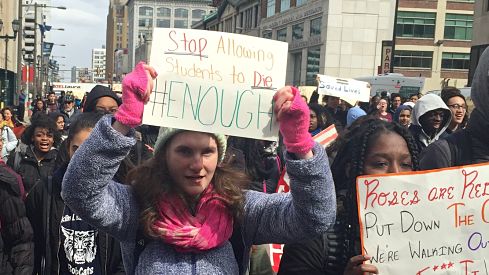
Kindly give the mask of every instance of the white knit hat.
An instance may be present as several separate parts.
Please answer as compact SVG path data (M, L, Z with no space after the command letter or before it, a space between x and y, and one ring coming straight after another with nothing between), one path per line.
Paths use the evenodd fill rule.
M154 154L156 155L173 136L179 133L186 131L190 131L191 130L186 130L175 128L164 127L160 127L159 134L158 132L158 137L155 144ZM223 160L226 152L227 145L227 141L225 135L213 133L208 133L215 137L217 143L218 149L218 159L220 164Z

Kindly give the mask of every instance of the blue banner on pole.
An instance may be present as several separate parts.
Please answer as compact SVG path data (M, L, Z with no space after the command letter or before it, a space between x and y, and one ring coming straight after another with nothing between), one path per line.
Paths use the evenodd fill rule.
M48 56L51 55L52 50L54 45L54 43L48 42L43 42L42 51L44 56Z

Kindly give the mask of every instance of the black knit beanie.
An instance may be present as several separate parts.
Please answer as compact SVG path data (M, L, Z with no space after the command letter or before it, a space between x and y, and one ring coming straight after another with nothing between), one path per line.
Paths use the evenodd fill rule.
M104 97L110 97L114 99L117 103L120 106L122 102L120 98L109 88L105 86L100 85L96 85L88 94L85 102L83 111L86 112L91 112L95 111L96 107L96 103L99 98Z

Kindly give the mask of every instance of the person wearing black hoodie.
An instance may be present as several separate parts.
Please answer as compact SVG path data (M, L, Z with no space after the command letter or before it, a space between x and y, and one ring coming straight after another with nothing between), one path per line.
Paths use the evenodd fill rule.
M421 154L420 163L420 169L425 170L465 165L472 164L489 162L489 122L489 47L482 54L473 78L471 93L471 97L475 108L471 113L466 127L450 135L445 139L436 142L427 147L425 151Z
M61 196L61 183L69 162L69 160L55 169L53 175L33 188L26 201L27 214L34 228L35 244L35 274L99 274L103 275L120 274L125 274L122 262L119 243L105 233L100 232L82 220L66 206ZM87 137L97 122L103 115L99 113L84 113L71 125L66 145L71 156L76 148L82 144L82 139Z
M434 94L427 94L418 100L413 109L411 118L412 122L409 129L416 140L420 152L430 144L438 140L447 136L445 132L451 121L451 112L450 110L439 96Z

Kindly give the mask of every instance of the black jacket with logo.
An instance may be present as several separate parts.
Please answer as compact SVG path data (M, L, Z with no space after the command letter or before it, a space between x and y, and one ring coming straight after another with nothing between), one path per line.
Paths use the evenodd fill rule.
M65 205L60 195L62 180L67 167L67 163L55 171L51 180L47 179L34 187L26 200L27 214L33 226L35 234L35 271L39 274L59 274L59 265L58 254L60 249L63 249L60 238L60 225ZM102 274L126 274L123 267L119 243L114 239L105 233L99 232L99 236L97 246L100 253L103 267Z

